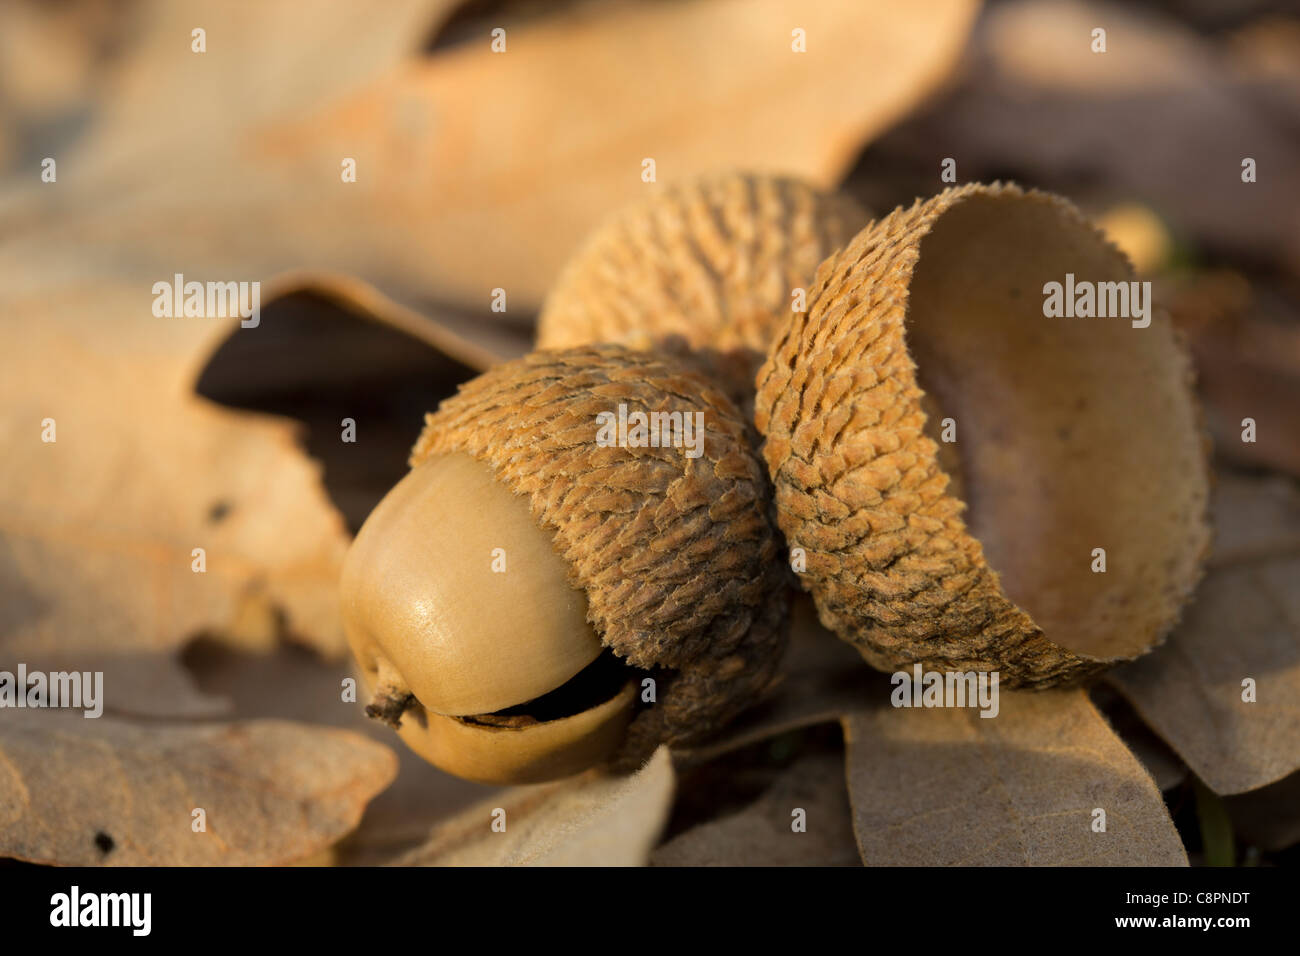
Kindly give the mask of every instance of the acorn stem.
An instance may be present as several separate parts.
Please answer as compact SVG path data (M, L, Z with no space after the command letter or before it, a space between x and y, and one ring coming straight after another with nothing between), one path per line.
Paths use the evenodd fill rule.
M395 729L399 727L403 715L411 706L415 699L414 694L403 684L390 663L385 659L378 660L378 679L376 688L371 701L365 708L365 712L368 717L379 720Z

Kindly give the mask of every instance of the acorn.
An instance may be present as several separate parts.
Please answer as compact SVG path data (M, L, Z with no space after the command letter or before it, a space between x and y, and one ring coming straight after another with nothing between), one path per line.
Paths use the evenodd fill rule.
M669 357L606 345L533 353L479 375L430 415L410 457L410 470L368 517L346 558L341 587L345 631L372 697L366 712L393 725L410 748L450 773L488 783L525 783L566 776L601 763L621 770L637 765L660 744L681 745L705 738L770 689L783 647L786 598L765 470L747 440L747 425L732 402L697 371Z
M756 421L773 484L778 521L823 624L856 646L868 663L887 672L919 663L932 671L997 671L1004 686L1042 687L1079 682L1109 665L1141 655L1163 641L1199 579L1209 544L1207 443L1193 395L1191 363L1166 313L1154 306L1126 258L1064 198L1011 186L973 184L948 191L873 223L819 267L806 313L796 315L774 344L757 377Z
M598 228L567 264L545 302L538 321L537 345L543 349L609 341L644 350L663 348L668 341L684 340L700 364L747 413L752 410L753 378L776 334L788 323L791 309L806 292L821 261L869 221L857 202L840 193L823 191L793 177L725 172L679 184L626 209Z

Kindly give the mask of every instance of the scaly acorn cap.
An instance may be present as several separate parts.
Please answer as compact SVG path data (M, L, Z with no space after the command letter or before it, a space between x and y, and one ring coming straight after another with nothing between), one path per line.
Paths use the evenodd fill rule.
M409 459L413 470L437 456L464 454L485 465L496 481L526 501L537 524L553 535L553 544L568 570L569 583L586 595L587 619L602 643L629 666L651 672L657 681L657 701L636 713L615 763L630 767L661 743L678 744L706 737L771 687L783 645L787 597L776 534L769 518L770 488L765 470L747 440L747 425L731 401L699 373L668 357L606 345L538 352L498 366L469 382L430 415ZM682 447L603 447L597 443L599 414L618 414L620 404L628 412L703 413L702 455L690 458Z
M540 348L566 347L596 342L613 342L644 350L656 348L669 338L681 337L699 354L697 358L747 412L752 399L753 377L775 336L789 319L794 288L807 290L821 261L869 221L857 203L843 194L822 191L794 177L726 172L674 185L654 197L625 209L590 235L561 273L539 316L537 343Z
M1007 686L1042 687L1081 680L1107 665L1139 656L1163 640L1198 580L1209 544L1207 444L1192 391L1191 364L1166 313L1148 304L1149 327L1138 328L1126 317L1046 317L1047 283L1128 282L1135 277L1127 260L1063 198L1009 185L955 187L873 224L819 267L806 314L796 316L757 375L756 421L774 486L778 521L790 546L807 552L801 584L812 593L824 624L855 645L871 665L889 671L919 662L931 670L998 671ZM922 408L938 408L957 441L940 448L941 425ZM963 497L956 495L939 457L946 452L959 472Z

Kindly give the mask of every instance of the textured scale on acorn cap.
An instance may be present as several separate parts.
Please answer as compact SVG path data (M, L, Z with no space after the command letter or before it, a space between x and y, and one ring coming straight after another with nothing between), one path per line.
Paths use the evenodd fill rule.
M726 172L672 186L655 197L625 209L593 233L566 266L545 303L538 324L538 346L544 348L613 341L639 349L653 349L670 337L680 337L701 355L709 371L727 386L730 395L747 405L752 395L753 375L777 332L788 321L794 288L807 289L820 262L866 224L868 217L850 197L820 190L794 177Z
M709 734L753 701L773 683L783 644L787 595L775 530L769 520L770 489L763 465L749 448L746 425L733 403L701 374L671 358L606 344L564 350L540 351L496 367L464 385L429 416L410 458L412 469L433 455L462 452L487 465L495 479L528 500L537 523L554 534L554 547L568 564L571 583L586 593L590 620L604 644L635 668L656 669L658 700L633 719L623 757L642 758L659 743L683 743ZM621 402L632 412L704 413L703 455L689 459L680 447L601 447L596 444L597 414L616 411Z
M971 185L950 190L872 224L819 268L806 314L796 315L757 376L756 421L774 486L778 521L791 547L805 548L807 567L800 584L812 592L823 623L857 646L869 663L886 671L920 662L930 670L999 671L1005 685L1044 686L1078 681L1112 663L1141 655L1163 640L1199 579L1209 543L1207 444L1192 390L1191 364L1167 315L1149 304L1150 327L1135 328L1128 317L1047 318L1043 303L1049 281L1127 282L1135 277L1127 260L1067 200L1009 185ZM953 420L962 497L958 497L940 461L939 424L923 410L923 401ZM1106 571L1094 572L1095 548L1105 549Z

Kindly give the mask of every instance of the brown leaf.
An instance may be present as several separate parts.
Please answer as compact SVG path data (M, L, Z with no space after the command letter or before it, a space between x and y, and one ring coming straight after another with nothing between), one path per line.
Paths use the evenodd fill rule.
M330 850L334 865L377 865L424 844L433 825L471 804L481 801L496 789L455 778L431 765L400 743L389 727L364 715L365 696L358 701L344 701L340 692L344 678L354 676L351 662L326 661L299 646L280 646L270 653L237 649L216 641L202 640L187 648L183 659L205 693L231 700L241 718L269 718L336 727L360 732L376 742L395 747L399 766L396 779L370 802L359 825Z
M220 409L189 394L206 339L222 333L221 321L165 321L151 316L147 282L72 282L58 290L51 285L9 294L7 307L27 317L26 329L0 383L9 465L0 476L0 557L8 596L0 623L0 660L40 669L104 670L108 709L148 713L211 712L211 702L194 699L182 674L157 663L190 637L206 629L237 629L241 616L266 604L284 609L294 631L329 652L344 646L332 595L347 537L320 484L318 469L298 451L290 423ZM205 548L206 572L194 572L195 548ZM56 442L42 441L45 419L54 420ZM137 673L142 664L150 679L168 678L152 687ZM16 267L10 255L4 273Z
M1276 76L1269 90L1257 81L1241 83L1229 58L1213 42L1151 6L1091 0L1021 0L990 5L974 33L969 70L960 89L872 146L932 182L940 155L956 157L961 180L1012 178L1066 194L1084 206L1137 198L1164 217L1178 237L1193 237L1204 247L1295 270L1300 267L1300 224L1293 212L1300 204L1300 157L1292 131L1297 95L1295 83ZM1242 160L1248 156L1258 161L1258 182L1242 183ZM1108 32L1106 53L1092 53L1092 30L1101 26ZM872 206L888 205L868 189L863 198Z
M1146 770L1081 692L1003 693L1001 716L985 720L972 711L918 711L882 706L892 690L885 676L866 667L856 652L818 624L806 598L796 602L784 682L772 700L754 709L716 740L696 750L674 753L680 767L690 767L786 731L841 716L848 738L848 779L862 859L873 865L913 865L923 863L1088 862L1185 863L1180 843L1149 774L1156 773L1171 787L1186 771L1147 730L1132 720L1128 739L1152 760ZM716 856L754 861L795 848L758 840L757 829L774 811L760 801L751 812L697 826L666 845L682 862ZM723 836L733 831L747 831L752 846L723 849ZM1093 801L1075 813L1080 833L1063 830L1070 801ZM1098 805L1107 811L1108 834L1091 833L1092 809ZM1006 832L1002 844L991 845L983 836L992 829ZM1046 817L1029 820L1040 800ZM1011 780L1003 768L1016 768ZM1133 833L1142 838L1129 847Z
M1300 485L1293 479L1278 475L1246 475L1221 468L1216 473L1211 506L1215 538L1209 564L1211 568L1265 563L1272 558L1284 558L1300 553Z
M1104 682L1088 688L1090 698L1122 741L1153 778L1159 790L1166 793L1181 784L1188 778L1188 768L1166 743L1146 725L1120 694Z
M344 0L330 3L304 17L297 0L264 0L252 5L224 3L220 0L146 0L135 10L128 45L109 74L98 78L98 120L76 159L105 165L120 157L124 147L132 151L162 144L174 148L191 145L208 150L248 124L305 109L386 71L397 58L414 53L427 33L450 13L458 0L388 0L379 16L373 4ZM198 26L206 30L206 50L200 55L191 51L191 31Z
M848 781L859 848L867 865L1186 865L1186 854L1153 781L1080 691L1004 691L997 718L985 719L975 709L897 709L883 705L845 716L844 724L848 754ZM1105 810L1106 832L1093 832L1094 809Z
M31 164L27 170L36 169L41 158L54 155L83 127L91 103L95 100L106 63L127 34L129 17L123 15L122 5L111 0L84 0L52 5L35 0L13 0L0 6L0 172L7 172L19 164Z
M1224 474L1213 505L1217 542L1210 569L1178 628L1165 645L1148 656L1111 672L1107 679L1125 695L1139 714L1213 791L1230 795L1266 786L1300 769L1300 544L1300 499L1291 483L1275 478L1248 479ZM1256 703L1242 700L1244 679L1256 681Z
M393 752L349 732L310 728L279 721L257 721L218 725L164 726L132 724L106 718L86 719L76 713L13 711L0 726L0 856L61 865L262 865L288 862L319 852L356 826L366 802L389 783L397 770ZM194 832L192 812L199 807L206 812L206 832Z
M1269 468L1300 476L1300 313L1292 303L1260 283L1254 290L1241 275L1230 271L1211 271L1174 285L1168 295L1170 310L1187 336L1196 362L1198 390L1205 401L1207 423L1219 454L1231 461L1251 466ZM1253 440L1243 441L1245 419L1254 421Z
M1168 746L1158 736L1143 725L1139 723L1128 732L1121 735L1123 742L1152 777L1161 793L1175 789L1186 780L1189 772L1187 767Z
M440 310L436 318L419 310L416 303L399 300L352 276L308 270L300 270L277 276L268 282L270 300L302 292L311 293L334 300L361 315L400 331L470 369L482 371L497 363L521 356L531 349L529 339L508 327L502 328L482 321L481 317Z
M237 341L267 343L274 323L243 330L234 319L156 318L150 312L152 276L137 272L104 279L85 263L52 272L37 245L0 250L0 272L13 277L4 290L8 314L25 316L24 331L11 350L0 386L8 463L0 477L0 663L26 662L31 669L104 670L107 709L125 713L203 715L222 711L220 701L197 695L174 661L174 651L199 633L219 634L265 645L285 633L327 655L345 652L335 588L349 534L322 486L320 466L303 455L298 427L284 419L228 409L199 398L193 392L204 362L234 327ZM450 332L356 281L300 278L280 283L285 290L310 286L349 303L360 314L485 365L494 355L476 341ZM411 413L399 459L417 434L422 410ZM339 447L359 449L351 457L374 458L374 444ZM47 419L53 420L55 442L42 441ZM202 572L195 571L198 547L204 550Z
M381 276L400 277L422 293L483 310L493 287L508 289L510 309L535 310L560 267L585 233L619 207L665 184L724 168L773 168L830 187L843 175L863 142L899 118L943 79L956 60L977 6L975 0L914 0L887 3L814 5L778 0L703 0L690 4L583 5L542 21L506 22L506 53L492 53L488 36L397 65L389 74L308 116L263 127L251 157L282 235L306 261L358 273L387 288ZM338 188L338 168L342 156L357 159L358 182ZM807 53L792 52L792 28L806 30ZM642 183L642 160L654 158L658 183ZM329 192L321 176L336 180Z
M1283 850L1300 842L1300 774L1293 774L1278 782L1254 791L1227 798L1225 803L1235 827L1247 841L1265 851Z
M773 168L828 187L842 176L863 142L897 120L940 83L957 60L978 0L932 0L813 8L790 0L751 0L740 17L734 0L704 0L688 5L588 4L507 25L508 53L492 53L488 35L419 57L411 24L434 19L435 0L409 0L377 19L368 4L338 0L303 29L287 0L243 10L216 3L162 4L114 77L105 84L114 105L68 160L79 173L53 196L38 183L12 203L10 224L46 229L62 240L162 251L165 260L253 278L304 267L354 273L393 295L471 308L490 320L526 325L559 268L585 233L615 209L667 183L726 168ZM189 53L188 32L198 22L211 23L208 53ZM141 176L161 148L169 152L175 176ZM508 312L487 311L494 288L508 290ZM656 159L658 184L641 182L641 162ZM808 53L791 50L794 27L806 30ZM340 181L344 157L357 161L356 182ZM50 199L59 202L61 222L49 223Z
M674 791L674 773L667 748L660 748L645 766L631 776L611 776L593 772L561 782L507 790L436 827L424 846L393 861L400 865L458 866L463 865L631 866L644 865L666 821ZM505 810L505 832L493 832L494 810Z
M651 855L652 866L856 866L861 864L856 849L846 788L844 758L838 753L805 755L783 770L762 797L738 812L695 826L664 844ZM806 830L797 833L793 828L795 809L805 812Z

